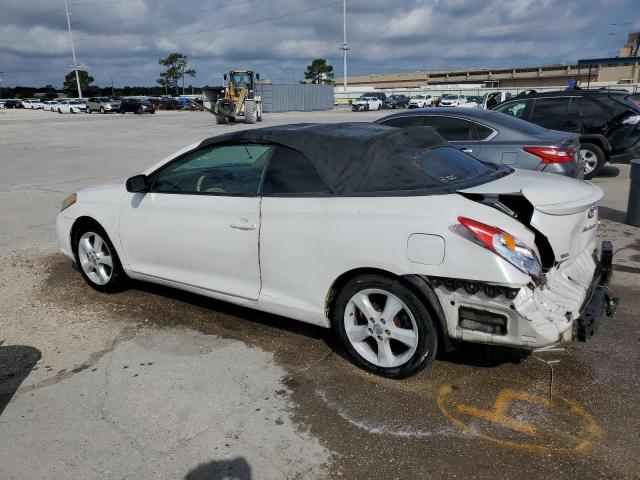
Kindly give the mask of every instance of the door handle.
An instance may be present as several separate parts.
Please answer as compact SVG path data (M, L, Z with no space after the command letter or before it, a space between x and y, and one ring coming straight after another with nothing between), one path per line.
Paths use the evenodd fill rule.
M468 154L473 152L473 150L468 148L463 148L461 150L463 153L467 153Z
M230 227L239 230L254 230L258 227L254 224L250 223L248 219L244 218L240 218L230 224Z

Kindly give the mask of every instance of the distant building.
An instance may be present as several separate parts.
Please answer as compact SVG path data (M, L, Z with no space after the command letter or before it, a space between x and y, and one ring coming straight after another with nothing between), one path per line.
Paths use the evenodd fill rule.
M462 84L481 84L489 88L509 88L559 86L566 86L571 78L583 85L592 84L640 83L640 56L620 57L582 60L575 64L567 65L562 64L512 68L444 70L389 74L373 74L361 76L348 77L349 87L396 88L423 87L429 85ZM342 85L343 79L338 77L333 81L336 86Z
M510 68L478 68L420 71L406 73L374 74L347 77L347 82L350 87L394 89L392 88L418 88L430 85L471 84L480 84L488 88L517 88L566 86L571 83L577 83L581 85L601 86L615 84L640 83L640 32L629 34L627 43L621 48L619 57L595 59L585 59L572 64L557 64ZM343 78L336 77L333 84L337 87L343 84Z

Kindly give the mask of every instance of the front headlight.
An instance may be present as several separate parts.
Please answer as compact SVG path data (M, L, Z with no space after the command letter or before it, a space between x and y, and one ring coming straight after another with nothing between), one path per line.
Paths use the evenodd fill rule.
M67 208L76 203L77 199L77 195L78 194L74 193L64 199L61 206L61 212L65 210Z

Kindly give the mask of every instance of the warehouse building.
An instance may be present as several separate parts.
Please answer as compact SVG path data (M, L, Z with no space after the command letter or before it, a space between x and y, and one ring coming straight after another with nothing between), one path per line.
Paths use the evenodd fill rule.
M616 84L629 84L640 83L640 56L631 56L581 60L574 64L565 65L561 64L513 68L419 71L407 73L385 74L373 74L346 78L349 87L392 89L403 88L418 88L431 85L466 84L480 84L488 88L523 88L565 86L571 81L578 82L582 85L601 86ZM338 88L344 81L338 77L333 81Z

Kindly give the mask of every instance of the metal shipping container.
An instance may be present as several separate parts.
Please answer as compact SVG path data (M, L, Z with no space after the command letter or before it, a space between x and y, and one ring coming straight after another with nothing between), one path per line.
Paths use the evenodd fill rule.
M334 108L334 89L333 85L291 84L256 84L256 95L262 96L263 107L263 111L267 113L293 111L329 110Z

